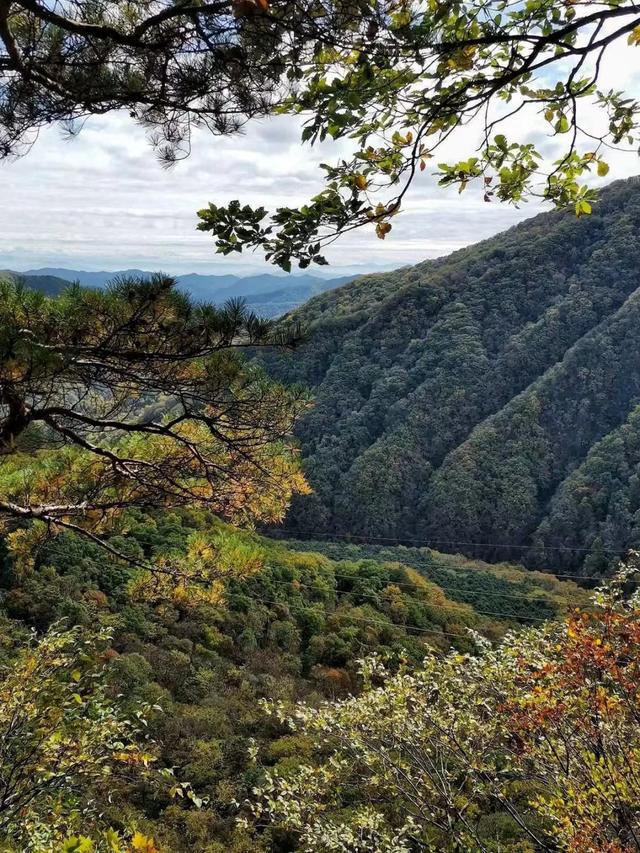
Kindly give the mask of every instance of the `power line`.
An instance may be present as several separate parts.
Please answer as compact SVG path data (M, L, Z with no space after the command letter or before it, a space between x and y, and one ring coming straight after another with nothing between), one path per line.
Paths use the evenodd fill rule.
M401 546L408 542L421 547L430 547L434 544L447 545L463 545L471 547L480 547L525 550L535 550L536 546L531 545L467 541L463 540L432 539L423 540L406 537L401 538L385 537L362 536L350 533L326 533L317 531L301 530L295 531L277 531L285 539L297 538L298 534L304 536L313 536L332 539L357 540L366 543L388 543ZM544 550L560 551L582 553L591 553L593 548L575 546L545 545L539 546ZM602 553L620 556L625 553L625 550L597 549ZM270 538L278 539L277 535Z
M354 590L349 591L323 587L318 585L308 584L296 578L286 579L270 578L264 582L288 585L294 584L323 592L332 592L338 594L350 594L377 599L377 596ZM525 600L531 603L541 603L552 605L558 603L545 597L541 598L533 598L528 595L522 595L514 593L503 593L492 591L479 591L478 595L492 597ZM421 589L417 583L397 581L390 578L384 582L390 585L415 591ZM355 581L360 579L367 580L366 576L356 574L348 575L331 572L331 576L340 579ZM423 578L438 587L439 590L460 593L466 592L459 587L452 587L442 586L434 581ZM450 606L455 608L461 605L475 606L470 602L452 602ZM255 578L250 578L245 582L259 581L263 580L259 575ZM444 605L430 604L430 606L446 606ZM530 618L528 617L517 617L512 618Z
M558 573L536 569L529 569L519 564L507 564L519 569L523 576L523 580L530 576L536 575L551 579L565 578L569 580L581 580L593 582L599 582L607 578L591 575L582 575L570 573ZM469 561L484 562L487 568L480 568L472 569L468 566L459 564L435 561L416 571L426 571L430 568L436 568L454 570L460 569L469 573L482 571L488 574L494 574L491 570L499 568L502 563L488 563L478 558L469 557ZM272 542L278 543L297 542L303 545L313 546L314 539L300 539L296 537L272 537L266 537ZM373 540L364 540L360 543L352 543L357 547L362 547L367 544L371 544L375 547L377 543ZM386 547L404 547L401 541L393 540L394 544L390 544ZM421 547L433 550L427 543L423 543ZM343 537L347 542L353 537L349 534ZM405 564L412 568L416 568L409 564ZM512 546L499 546L503 548ZM407 550L412 549L408 545ZM413 550L419 550L417 546ZM309 547L309 551L314 550Z
M410 630L422 633L433 634L439 636L449 636L458 639L468 639L464 633L456 633L435 629L429 629L407 624L401 625L395 623L385 622L378 620L372 620L350 615L351 620L379 626L386 628L392 628ZM266 604L277 605L281 605L287 602L265 599L257 596L255 600ZM326 614L329 616L337 614Z
M514 614L509 614L498 612L477 610L473 607L473 613L481 615L497 617L518 621L523 620L539 623L548 621L546 618L521 616ZM327 590L323 587L306 584L299 581L280 581L272 579L271 582L289 585L292 583L297 582L298 586L306 589L327 592ZM460 608L463 603L440 604L427 602L429 607L447 610L454 610L460 612ZM360 597L377 600L377 596L358 593ZM287 602L277 602L281 604Z
M526 595L505 592L466 590L462 587L449 587L432 580L414 569L424 581L435 584L440 590L462 594L470 594L476 592L483 597L494 597L525 600L531 603L538 603L555 604L553 600L545 597L541 598L536 598ZM356 573L351 575L343 574L331 571L331 576L340 579L355 581L359 580L368 580L367 576ZM388 583L401 588L415 590L419 588L417 583L397 581L389 579ZM293 577L291 580L285 580L273 579L273 582L290 584L296 582L301 583ZM535 591L546 593L544 589L538 587ZM362 595L358 591L353 594ZM324 586L317 589L325 590ZM348 591L343 591L348 595ZM338 592L340 590L332 590Z

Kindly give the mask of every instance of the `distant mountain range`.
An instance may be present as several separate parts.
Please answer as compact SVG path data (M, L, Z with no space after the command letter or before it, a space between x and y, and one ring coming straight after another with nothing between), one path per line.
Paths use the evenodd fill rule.
M244 298L252 309L262 316L269 317L279 316L295 308L313 296L335 288L353 280L354 276L350 275L327 279L310 275L279 275L263 274L243 277L232 275L207 275L193 273L175 276L181 289L197 300L212 302L219 304L231 298ZM98 288L103 287L116 277L129 276L149 277L150 271L135 269L97 272L63 268L45 267L21 272L5 271L13 276L22 278L28 286L51 295L58 293L70 282L78 282L84 286Z

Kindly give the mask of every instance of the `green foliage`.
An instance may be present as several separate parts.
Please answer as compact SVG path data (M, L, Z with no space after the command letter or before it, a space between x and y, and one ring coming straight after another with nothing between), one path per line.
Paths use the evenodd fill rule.
M280 761L268 769L253 811L260 822L268 819L297 835L300 850L390 853L417 851L566 851L570 853L610 853L637 850L640 819L637 796L640 747L637 724L639 698L637 690L640 607L637 593L627 600L622 592L635 572L624 569L612 585L599 593L588 610L573 613L567 620L509 635L495 648L480 638L473 654L428 655L419 670L404 669L392 674L375 655L363 663L365 686L362 695L316 706L299 705L295 711L273 702L269 710L298 736L313 743L313 751L295 766Z
M150 140L165 163L171 164L189 154L192 128L201 126L216 135L237 134L248 119L270 114L294 87L303 66L313 60L317 40L343 33L344 22L354 18L353 4L340 1L324 8L305 2L291 4L282 0L226 0L213 4L181 3L169 5L140 2L117 3L108 11L85 2L54 10L26 0L11 9L0 9L0 159L28 151L39 128L58 121L73 133L87 115L125 109L129 117L149 131Z
M491 564L457 555L449 555L431 549L319 541L300 542L292 540L287 543L288 548L317 551L326 555L333 560L363 561L390 564L398 563L416 570L420 575L446 592L448 599L471 605L477 612L492 611L525 622L530 619L552 619L569 606L587 603L587 594L584 589L572 583L559 581L551 574L531 571L523 572L521 567L507 564Z
M11 278L31 289L43 293L48 296L58 296L70 285L70 281L61 278L53 275L38 275L30 274L28 275L8 272L1 275L6 278Z
M591 545L582 567L587 573L597 576L607 572L613 560L612 556L619 548L633 546L640 540L638 525L638 512L640 508L640 449L637 444L640 434L640 410L635 406L621 426L611 432L591 447L583 462L569 474L554 495L547 514L533 535L533 552L539 561L548 557L547 543L563 542L567 548L579 548L587 542ZM575 563L570 550L555 555L554 566L571 569Z
M132 768L146 768L154 761L153 746L149 740L147 714L151 709L140 706L132 719L128 719L108 692L103 655L112 639L106 630L92 635L78 628L65 630L55 625L45 635L19 650L0 675L0 739L2 743L2 759L0 763L0 834L5 841L40 851L59 850L63 839L75 829L84 829L101 824L99 800L106 802L107 795L130 776ZM89 845L73 847L66 842L62 849L90 850Z
M348 140L352 150L334 165L323 163L325 187L302 207L280 207L271 214L234 200L226 206L210 205L199 212L199 229L213 234L218 252L226 254L247 248L263 250L267 259L287 270L295 260L303 269L313 263L327 263L322 250L341 235L359 227L372 227L379 238L386 239L411 187L433 160L439 185L463 190L471 183L479 183L485 200L518 204L537 196L559 208L570 207L577 217L590 214L597 194L584 182L590 173L607 176L606 147L635 143L640 106L623 92L598 88L604 52L615 41L637 46L638 12L631 4L605 3L581 16L571 3L561 7L535 0L515 8L506 2L379 2L352 3L353 22L339 38L328 32L317 43L313 59L299 71L300 84L277 111L306 117L301 141ZM521 137L517 121L527 114L539 113L539 122L558 143L552 157L534 140ZM437 162L460 136L474 154L459 160ZM604 127L591 130L584 121L590 107L602 115ZM330 4L316 3L313 13L322 17Z
M236 823L262 774L251 758L294 768L314 749L309 739L292 735L262 712L259 704L264 698L292 707L301 698L313 704L359 692L362 684L358 661L364 655L379 654L393 670L403 661L417 667L428 650L472 649L469 627L498 639L513 625L560 614L578 597L576 587L510 567L494 568L468 561L465 567L443 572L444 555L400 549L377 554L357 549L325 555L301 545L302 551L229 527L204 510L182 509L174 512L130 510L122 516L123 528L111 538L146 562L175 558L204 559L210 551L218 565L229 569L221 581L207 586L180 583L163 588L163 580L115 559L104 547L69 532L44 542L28 569L9 559L2 578L4 605L10 617L42 631L64 616L92 630L108 624L114 634L107 654L111 690L127 720L142 705L160 705L163 711L148 718L147 732L156 745L158 769L172 770L174 782L160 787L137 773L131 779L110 777L111 803L97 789L92 792L106 822L126 840L132 827L153 838L159 850L173 852L287 850L285 841L270 830L257 837ZM89 836L101 853L99 835L79 819L75 832ZM484 614L489 599L512 618Z
M272 213L237 201L212 204L199 211L199 229L213 233L217 251L226 254L257 248L282 269L326 263L323 250L340 235L359 227L370 227L385 240L414 180L434 162L439 185L463 189L477 181L486 199L517 204L537 196L580 217L590 213L596 194L585 182L591 172L603 178L609 170L605 150L635 144L640 106L627 92L602 88L599 79L612 44L633 51L638 44L638 13L634 3L609 1L578 15L573 2L562 6L535 0L514 8L507 0L428 0L221 0L217 3L147 4L138 0L116 3L108 12L85 0L55 11L30 0L16 0L0 10L0 159L27 151L40 128L57 121L74 131L86 116L125 108L131 118L150 130L150 139L167 165L189 154L192 127L203 127L218 135L236 134L250 119L276 114L303 115L302 143L347 140L352 149L335 164L321 163L325 186L303 206L278 208ZM560 143L548 157L537 141L519 136L517 121L528 113ZM437 162L466 129L469 152L460 159ZM600 117L602 126L590 124L590 111Z
M366 277L310 301L292 315L310 327L310 339L293 360L280 353L263 359L279 378L311 385L316 403L298 425L305 471L314 494L295 497L287 521L289 529L302 539L338 534L374 541L428 542L440 549L495 560L523 561L532 566L580 573L591 548L600 555L584 565L595 576L608 569L618 553L637 544L636 444L634 411L639 395L637 268L639 264L640 199L637 179L608 187L593 215L576 220L571 214L544 214L482 244L398 272Z
M9 540L28 561L39 539L52 529L82 530L96 541L128 506L207 506L236 521L279 520L293 492L306 487L286 438L304 402L299 393L270 381L255 365L245 364L240 353L247 347L293 345L299 332L285 333L247 311L242 302L228 302L223 308L194 304L176 289L174 280L157 274L149 280L123 279L98 292L71 285L54 299L10 281L0 283L0 521L8 531L25 522L34 522L31 540L22 529Z

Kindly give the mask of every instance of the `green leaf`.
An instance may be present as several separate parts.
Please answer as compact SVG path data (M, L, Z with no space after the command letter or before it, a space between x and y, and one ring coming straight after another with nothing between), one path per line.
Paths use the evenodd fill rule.
M82 836L74 836L64 840L62 848L63 853L91 853L95 850L93 843L89 838Z

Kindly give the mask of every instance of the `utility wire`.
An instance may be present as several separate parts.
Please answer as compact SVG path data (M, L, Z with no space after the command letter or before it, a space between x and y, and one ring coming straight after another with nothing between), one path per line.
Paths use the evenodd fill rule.
M497 617L519 621L524 620L539 623L548 621L548 618L522 616L514 614L508 614L500 612L478 610L471 605L466 605L473 608L473 613L483 615ZM429 607L460 612L465 603L458 603L442 604L425 602ZM323 592L331 591L323 587L311 585L297 581L298 586L310 590L317 590ZM378 600L377 596L363 593L356 593L362 598L369 598L375 601ZM272 580L271 582L290 585L296 581L282 581ZM287 602L278 602L282 604Z
M472 615L476 613L481 616L493 616L517 621L524 620L528 622L548 622L547 618L536 616L519 616L514 613L502 613L491 610L476 610L476 608L469 604L473 611ZM425 602L428 607L436 608L440 610L454 610L460 613L465 602L446 604L441 604ZM298 586L311 590L319 590L323 593L328 591L322 587L305 584L298 581ZM369 598L374 601L377 600L376 596L363 594L359 594L361 598ZM290 583L286 581L274 581L277 583ZM289 604L285 601L280 601L279 604Z
M535 550L537 546L531 545L497 543L439 539L421 540L407 537L403 538L381 537L362 536L349 533L325 533L317 531L301 530L302 531L278 531L284 539L299 538L299 536L312 536L333 539L356 540L371 543L391 543L401 546L408 542L415 543L422 547L430 547L434 544L447 545L461 545L477 547L528 550ZM573 546L549 545L545 544L539 547L543 550L547 550L584 553L591 553L593 548ZM599 549L601 553L620 556L625 553L625 550ZM271 538L278 538L276 535Z
M442 585L414 569L422 579L437 586L440 590L461 594L476 594L482 597L493 597L524 600L535 603L558 604L554 600L546 597L535 598L529 595L523 595L515 593L466 589L462 586L452 587ZM331 571L331 577L353 581L368 580L368 576L357 573L348 575ZM419 589L419 584L411 582L395 581L390 578L384 583L411 590ZM273 582L291 584L296 582L301 583L297 578L289 579L273 579ZM340 590L334 589L328 591L340 592L347 594L362 594L354 590ZM539 587L534 592L548 593L549 592ZM326 591L325 587L316 587Z
M460 639L468 639L464 633L457 633L434 629L428 629L413 625L399 624L377 620L372 620L350 615L351 620L387 628L392 628L408 630L412 630L420 633L433 634L439 636L448 636ZM281 605L287 603L282 601L273 600L257 597L254 599L265 604L276 605ZM329 617L336 614L326 614Z
M536 569L529 569L519 564L507 564L521 569L523 575L541 576L552 579L565 578L571 580L583 580L593 582L599 582L607 578L600 576L566 573L558 573ZM416 571L425 571L432 568L448 569L452 570L461 569L467 572L484 572L492 575L491 569L497 568L505 563L489 563L478 558L468 557L471 562L484 562L487 568L477 568L473 569L468 566L458 565L445 562L434 562ZM293 541L303 545L313 546L314 540L322 544L321 540L301 539L294 537L268 537L271 542L284 543ZM358 547L363 547L367 544L378 545L375 540L364 540L359 543L351 543ZM385 547L403 547L403 543L397 539L392 541L396 544L391 544ZM433 550L427 542L420 546L416 546L412 549L417 550L421 547ZM345 535L344 539L348 541L351 535ZM411 550L410 546L405 546L407 550ZM412 568L416 568L409 564L405 564ZM312 551L311 546L307 551ZM497 546L501 547L512 547L510 546ZM337 557L336 562L341 561ZM381 548L386 546L380 544Z

